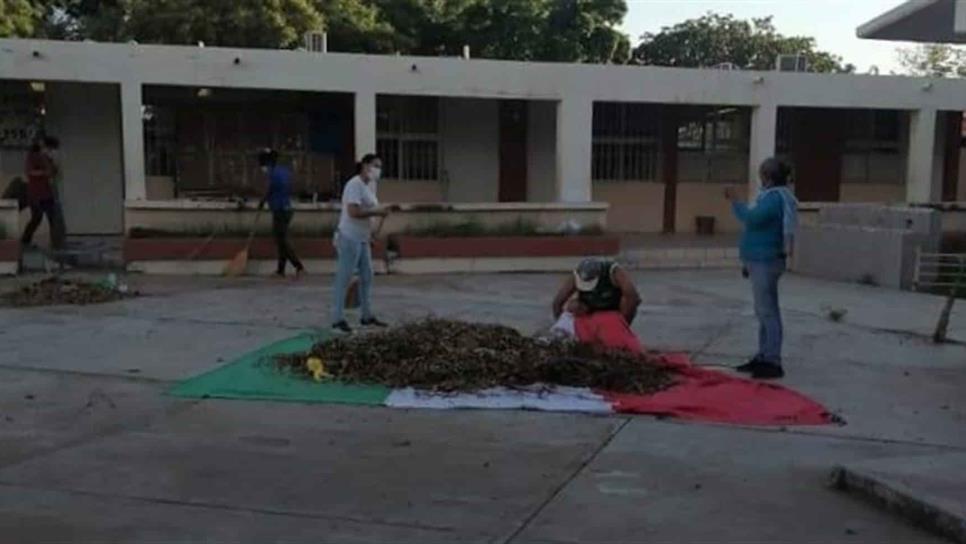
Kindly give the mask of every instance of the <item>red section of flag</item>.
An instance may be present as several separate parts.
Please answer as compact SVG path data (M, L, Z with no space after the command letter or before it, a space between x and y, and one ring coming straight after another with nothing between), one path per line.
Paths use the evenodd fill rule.
M635 395L600 392L612 405L617 412L667 416L688 420L746 425L818 425L834 423L835 419L822 405L795 391L774 383L744 379L721 372L694 366L686 354L667 354L662 357L662 362L675 370L677 384L653 395ZM577 336L581 341L639 352L643 351L641 344L621 316L616 311L577 317L575 324Z

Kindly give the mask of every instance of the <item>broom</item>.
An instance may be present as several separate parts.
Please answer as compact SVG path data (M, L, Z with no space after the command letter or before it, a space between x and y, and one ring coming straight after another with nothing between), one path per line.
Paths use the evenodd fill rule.
M225 266L223 270L223 275L231 277L235 277L243 275L247 268L249 257L250 248L256 231L257 223L262 209L257 209L255 216L245 247L234 256Z

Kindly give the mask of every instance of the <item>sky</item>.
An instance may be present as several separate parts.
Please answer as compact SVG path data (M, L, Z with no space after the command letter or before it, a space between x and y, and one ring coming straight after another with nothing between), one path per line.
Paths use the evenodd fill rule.
M859 72L867 72L872 65L877 66L882 74L899 71L896 49L907 44L885 41L863 40L856 37L856 27L904 2L900 0L627 0L628 12L622 28L631 38L633 43L645 32L654 32L687 19L698 17L710 11L723 14L729 13L740 19L771 16L778 31L783 34L812 36L816 39L819 48L841 56L844 61L856 65Z

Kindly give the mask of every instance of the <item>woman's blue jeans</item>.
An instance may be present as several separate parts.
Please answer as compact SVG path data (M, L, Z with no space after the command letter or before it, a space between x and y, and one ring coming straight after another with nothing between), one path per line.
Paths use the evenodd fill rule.
M347 288L354 273L358 272L359 282L359 295L361 311L361 318L365 320L373 317L371 307L371 289L373 281L373 273L371 247L368 241L362 242L351 240L344 236L336 236L337 264L333 297L333 311L332 315L333 323L337 323L345 320L345 303Z
M746 261L745 265L752 285L755 313L759 322L759 345L757 358L764 362L780 365L782 358L783 327L779 304L778 287L779 280L785 270L785 261L782 257L768 261Z

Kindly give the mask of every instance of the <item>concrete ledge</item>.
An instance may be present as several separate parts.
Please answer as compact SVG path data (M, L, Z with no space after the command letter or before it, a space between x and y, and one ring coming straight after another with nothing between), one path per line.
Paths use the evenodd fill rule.
M835 468L832 474L832 484L838 488L865 498L907 519L915 524L960 543L966 543L966 470L966 453L950 453L938 455L882 459Z
M505 236L469 237L429 237L402 235L392 236L390 244L397 249L402 259L424 258L465 258L469 259L500 258L525 259L529 258L566 257L578 259L590 256L617 256L620 252L620 239L614 236Z
M222 275L227 260L197 260L193 261L177 260L160 260L158 261L133 261L127 263L127 271L156 275L213 276ZM335 260L325 260L303 259L303 263L309 275L324 274L334 274L336 266ZM276 260L256 260L249 262L246 275L261 276L268 276L274 274L276 269ZM374 271L378 274L385 274L387 270L385 262L381 260L373 260Z
M571 271L581 258L577 257L531 257L525 258L485 257L483 258L408 258L395 261L391 263L391 272L402 274L426 274L471 273L520 272L564 272Z
M126 262L171 260L176 261L188 261L192 258L202 261L214 261L231 258L246 246L247 240L243 238L237 239L173 238L148 238L132 239L124 240L123 251ZM336 254L331 238L304 238L292 237L290 242L296 254L306 260L333 260ZM273 239L260 237L252 240L250 255L253 260L271 260L275 258L277 250ZM377 241L373 246L373 259L384 259L386 245L381 241Z

